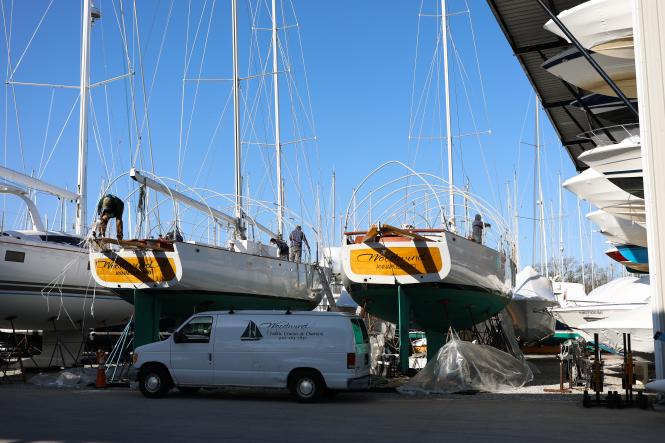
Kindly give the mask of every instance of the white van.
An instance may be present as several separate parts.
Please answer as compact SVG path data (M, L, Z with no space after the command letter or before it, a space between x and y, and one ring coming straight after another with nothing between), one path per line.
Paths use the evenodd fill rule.
M335 312L233 311L226 312L215 311L197 313L184 322L168 339L138 347L133 357L141 392L148 398L162 397L174 386L185 392L194 392L201 387L238 386L243 387L288 388L296 399L304 402L317 401L327 391L367 389L369 384L370 348L367 330L362 319L354 315Z

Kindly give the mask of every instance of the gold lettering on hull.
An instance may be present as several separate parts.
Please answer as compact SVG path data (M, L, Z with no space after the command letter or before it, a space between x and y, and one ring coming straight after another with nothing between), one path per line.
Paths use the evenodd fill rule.
M132 283L134 284L167 282L173 280L176 274L176 268L174 259L166 257L123 257L117 256L112 259L110 258L96 259L95 264L96 273L100 280L110 283Z
M382 247L370 249L351 249L350 262L352 272L359 275L399 276L408 275L418 275L438 273L442 270L441 254L439 248L415 247Z

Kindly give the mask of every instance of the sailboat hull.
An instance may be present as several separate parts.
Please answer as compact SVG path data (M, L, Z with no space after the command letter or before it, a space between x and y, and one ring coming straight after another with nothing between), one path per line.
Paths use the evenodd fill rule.
M88 250L79 247L53 242L37 240L38 233L23 233L23 235L3 235L0 239L0 255L4 260L0 272L0 328L7 329L11 328L11 322L6 318L13 317L13 326L17 329L45 330L52 331L55 327L57 331L77 330L123 323L133 314L133 307L108 290L96 285L88 269Z
M441 241L427 243L428 248L440 248L443 259L441 268L422 274L410 274L392 277L392 282L369 283L364 281L367 277L353 272L351 268L351 251L361 249L378 252L386 257L384 250L407 245L424 249L422 242L389 242L347 245L342 251L345 285L354 300L370 313L390 322L397 322L399 309L398 300L398 289L407 295L411 320L416 326L428 330L444 332L448 327L466 328L483 321L501 311L510 302L513 279L513 264L502 253L446 231ZM399 267L399 262L393 259L392 263ZM430 257L429 253L420 256Z
M162 312L179 317L204 309L280 309L284 308L299 309L313 309L321 302L322 292L318 272L315 266L283 260L276 257L250 254L213 246L183 242L175 242L172 251L156 251L132 249L124 249L117 252L108 251L90 253L91 268L98 283L112 290L126 300L133 303L135 291L156 296L162 301Z

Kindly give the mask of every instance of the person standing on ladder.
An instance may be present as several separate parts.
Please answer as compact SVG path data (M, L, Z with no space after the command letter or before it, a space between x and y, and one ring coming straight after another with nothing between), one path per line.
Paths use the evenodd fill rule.
M122 200L116 196L111 194L107 194L100 199L97 206L97 213L99 217L97 228L97 232L100 237L105 237L108 223L111 218L116 218L116 237L119 241L123 239L123 224L122 217L124 209L124 204Z
M291 233L289 237L291 244L289 259L292 261L301 262L302 248L303 241L306 246L309 252L310 247L303 231L302 230L300 225L297 225Z

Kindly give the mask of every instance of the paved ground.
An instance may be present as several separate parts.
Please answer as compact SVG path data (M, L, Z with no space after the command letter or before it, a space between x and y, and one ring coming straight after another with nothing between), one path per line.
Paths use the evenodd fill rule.
M0 385L0 441L24 442L47 441L69 442L180 441L241 441L376 442L460 441L464 443L496 441L525 442L575 441L596 442L663 442L665 437L665 413L635 409L611 410L605 408L585 409L580 406L579 395L526 397L522 395L456 396L434 399L410 398L394 393L341 394L335 400L312 405L294 403L287 394L279 392L240 392L208 391L190 397L175 392L161 400L147 400L138 392L126 388L66 390L22 385Z

